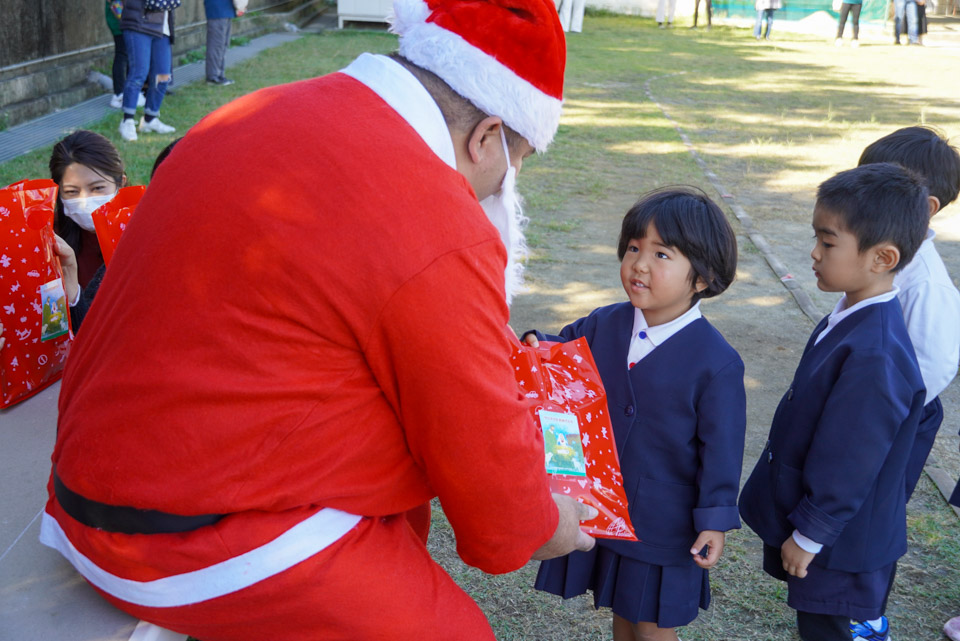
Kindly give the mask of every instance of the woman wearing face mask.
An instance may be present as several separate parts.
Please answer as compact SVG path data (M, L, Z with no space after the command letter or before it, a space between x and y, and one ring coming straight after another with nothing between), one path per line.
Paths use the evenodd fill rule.
M90 131L80 130L69 135L54 146L49 165L52 179L59 187L53 228L58 236L57 250L63 267L65 292L71 304L71 323L76 332L95 294L104 273L104 264L91 215L93 211L113 198L121 187L125 186L127 181L122 160L116 148L106 137Z

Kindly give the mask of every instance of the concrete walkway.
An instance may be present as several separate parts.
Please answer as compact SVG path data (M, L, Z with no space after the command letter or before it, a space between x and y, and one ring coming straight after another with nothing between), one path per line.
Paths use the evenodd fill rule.
M39 148L50 146L69 132L101 120L112 114L119 115L119 111L108 106L112 95L107 93L69 108L20 124L0 133L0 162L4 162ZM253 39L247 45L229 48L226 55L226 68L255 56L264 50L301 38L300 33L272 33ZM173 74L176 89L195 82L205 81L205 61L200 61L176 67Z

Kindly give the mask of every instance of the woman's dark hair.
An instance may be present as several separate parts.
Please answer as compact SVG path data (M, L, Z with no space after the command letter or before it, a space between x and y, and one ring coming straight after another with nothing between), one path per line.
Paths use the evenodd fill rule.
M631 240L645 237L651 222L664 243L682 253L691 263L691 283L695 288L699 278L708 286L702 291L694 294L693 301L718 295L728 288L735 278L738 255L736 237L723 211L703 192L693 187L677 186L662 189L647 193L629 210L624 218L618 243L618 258L622 261Z
M122 184L125 171L123 162L117 149L110 140L99 134L86 130L77 130L54 145L49 163L51 179L60 186L67 167L75 163L84 165L103 177L112 180L119 188ZM54 229L75 251L79 251L81 228L63 214L63 206L58 192L54 222Z

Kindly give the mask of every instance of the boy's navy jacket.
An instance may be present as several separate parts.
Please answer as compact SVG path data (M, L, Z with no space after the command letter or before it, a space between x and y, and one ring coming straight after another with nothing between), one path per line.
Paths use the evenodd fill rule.
M701 317L677 332L628 370L626 360L634 323L634 307L628 302L603 307L562 329L560 336L537 335L542 340L570 341L582 336L587 339L604 384L632 522L641 541L637 543L602 539L597 542L625 556L660 565L675 565L692 563L690 548L701 530L725 531L741 527L736 502L741 471L746 419L743 363L737 353L711 324Z
M794 530L825 546L812 562L821 567L855 573L872 571L890 564L906 552L905 471L925 399L925 390L897 298L887 302L868 305L839 322L819 344L814 344L815 337L827 327L827 317L818 324L807 344L792 383L776 410L766 448L744 487L740 500L741 517L767 544L779 548Z

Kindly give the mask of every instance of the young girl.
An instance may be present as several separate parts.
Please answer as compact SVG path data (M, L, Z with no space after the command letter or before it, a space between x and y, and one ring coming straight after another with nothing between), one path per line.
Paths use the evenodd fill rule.
M558 337L538 334L537 338L564 341L586 336L604 382L632 521L640 542L598 540L594 549L541 563L535 587L567 598L593 590L595 607L612 607L614 641L678 641L674 628L690 623L710 601L708 573L722 554L726 531L740 526L736 504L742 460L746 419L743 364L738 354L700 313L699 300L721 294L734 279L737 257L736 238L722 211L703 193L685 189L672 189L649 193L631 208L623 220L618 249L621 279L629 301L602 307L563 329ZM532 334L524 339L535 345Z
M127 181L123 162L117 150L109 140L101 135L90 131L78 130L54 145L49 164L51 178L59 187L54 220L54 230L63 242L58 242L58 251L64 270L64 284L68 300L71 304L71 325L77 331L98 287L104 271L103 260L91 215L93 211L110 200ZM78 296L78 286L83 290Z

